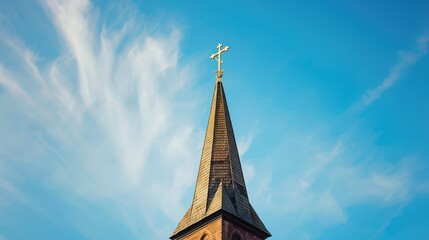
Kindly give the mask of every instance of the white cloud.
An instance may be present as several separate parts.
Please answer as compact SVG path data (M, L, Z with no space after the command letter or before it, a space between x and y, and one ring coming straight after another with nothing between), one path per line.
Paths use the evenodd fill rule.
M240 138L237 143L237 146L241 160L243 174L247 183L251 181L253 178L255 174L254 165L251 163L245 160L243 160L245 155L250 147L251 144L254 138L254 130L252 129L248 134Z
M357 119L353 119L356 115L345 112L343 116L333 118L332 122L340 121L342 126L353 125L350 129L340 136L334 125L328 125L329 129L323 129L324 136L318 131L307 132L313 126L298 126L298 130L290 129L285 139L270 155L276 158L262 161L274 165L265 169L256 167L258 176L261 180L255 188L257 204L262 205L271 211L271 217L284 221L288 228L282 231L292 232L299 228L298 233L304 231L308 234L304 238L311 238L317 235L317 230L308 231L308 226L315 222L317 227L321 225L328 227L346 223L349 217L347 212L350 208L370 205L385 208L393 207L394 211L388 218L377 234L381 234L403 207L410 203L417 195L428 194L429 182L426 177L427 165L416 157L413 152L395 159L391 159L379 152L380 148L376 143L376 133L367 133L368 129L354 125ZM426 54L429 37L425 36L417 39L416 51L400 51L398 60L382 83L375 88L367 90L365 94L350 108L354 113L358 113L380 98L383 93L397 83L407 70ZM280 176L284 176L280 183L271 180ZM288 156L278 160L279 156Z
M429 40L429 36L422 36L418 38L417 39L416 43L417 41L419 51L420 51L424 54L428 53L427 52L427 49Z
M248 183L252 180L255 175L254 165L250 163L244 162L242 162L243 172L245 179L246 183Z
M413 156L406 156L400 159L386 161L382 155L375 153L376 146L370 141L371 137L366 135L362 141L363 129L355 129L334 140L314 134L310 137L304 132L294 133L288 131L287 140L280 144L278 151L288 158L274 161L273 169L257 171L257 175L262 179L256 187L255 195L258 205L263 205L271 214L275 218L282 219L288 226L287 232L305 226L312 222L328 227L346 223L348 219L348 209L355 206L370 205L381 207L404 206L410 202L416 195L425 193L424 189L428 182L425 178L426 165ZM272 182L273 174L284 177L280 183Z
M13 78L10 73L0 65L0 84L13 96L20 99L24 102L29 105L34 106L34 103L32 99L22 88L18 83L13 80Z
M253 131L250 131L247 135L240 138L237 144L237 146L240 156L244 156L248 150L252 142L254 137L253 135Z
M23 193L12 184L4 179L0 178L0 206L10 204L8 203L17 201L21 202L27 202L27 199Z
M423 36L416 39L417 46L417 50L413 51L400 51L399 56L397 61L390 71L386 78L377 87L370 89L369 88L359 101L352 106L352 110L357 112L361 111L365 108L370 105L380 97L386 90L390 88L402 77L405 72L409 68L413 65L423 56L427 53L427 44L429 40L429 37Z
M39 60L45 56L38 56L23 44L5 35L1 43L10 45L21 64L7 69L3 63L8 59L0 58L0 85L7 91L0 96L14 108L2 108L2 115L14 113L8 117L23 113L19 128L8 128L11 123L1 122L7 134L17 139L15 146L3 145L0 152L7 158L13 157L18 161L13 164L3 157L0 161L5 171L19 175L20 180L6 179L0 182L9 189L6 194L23 198L32 196L19 196L19 184L23 181L38 181L47 188L64 193L64 201L94 204L104 207L105 211L114 213L127 223L136 236L142 238L142 227L159 226L159 221L177 219L184 212L183 195L194 184L194 176L189 172L195 172L199 151L197 142L202 136L194 131L192 116L198 115L195 109L195 96L189 93L191 74L188 66L178 66L181 31L172 28L169 34L161 34L149 31L142 23L136 24L141 16L134 15L132 11L117 9L117 13L127 11L125 22L120 26L106 23L89 1L45 0L43 4L63 44L58 57L43 64ZM89 238L97 238L97 234L90 231L91 227L76 223L75 227ZM153 233L167 236L172 229L170 225L161 232L155 228ZM39 153L22 151L24 147L32 148ZM186 92L189 100L185 101L179 97ZM25 136L29 145L25 147L21 136ZM111 12L113 20L118 16ZM97 222L88 220L92 225Z

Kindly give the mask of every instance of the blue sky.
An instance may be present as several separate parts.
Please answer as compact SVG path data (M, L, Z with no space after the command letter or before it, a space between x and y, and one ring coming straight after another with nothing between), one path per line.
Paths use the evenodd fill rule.
M429 1L223 1L125 1L47 0L33 1L0 1L0 239L167 239L191 202L215 78L213 72L217 65L209 57L219 42L232 47L223 59L225 72L223 80L251 201L275 239L426 239L429 232L429 126L429 55Z

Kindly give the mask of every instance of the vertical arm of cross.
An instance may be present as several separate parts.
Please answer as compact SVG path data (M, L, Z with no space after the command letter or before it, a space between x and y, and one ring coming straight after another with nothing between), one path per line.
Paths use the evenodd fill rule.
M222 49L221 51L222 44L218 44L217 49L218 47L218 54L217 52L218 56L218 71L221 71L221 63L222 63L221 59Z

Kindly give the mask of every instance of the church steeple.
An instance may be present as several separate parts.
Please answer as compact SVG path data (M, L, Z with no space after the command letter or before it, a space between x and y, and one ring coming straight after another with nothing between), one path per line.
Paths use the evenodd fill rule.
M223 52L221 43L218 46L218 57L219 65L217 73L217 80L214 91L208 124L205 137L203 148L192 205L179 223L176 229L170 238L173 239L195 239L185 236L191 236L197 229L205 230L201 227L217 219L221 219L221 230L217 232L221 237L215 239L225 239L227 232L222 226L226 225L225 221L231 222L231 226L239 225L233 229L243 229L253 236L258 236L254 239L264 239L271 236L251 205L249 201L238 152L225 94L222 81L220 81L223 72L220 68L220 54ZM227 52L229 47L225 47Z

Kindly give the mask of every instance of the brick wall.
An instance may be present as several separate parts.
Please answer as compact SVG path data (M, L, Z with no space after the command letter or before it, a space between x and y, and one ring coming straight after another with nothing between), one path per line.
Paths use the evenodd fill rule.
M265 240L249 232L237 225L222 218L219 218L215 220L190 233L190 234L178 239L183 240L231 240L234 234L236 234L243 240ZM207 238L203 238L204 235Z
M222 230L223 240L231 240L234 234L237 234L240 238L242 240L263 240L262 238L258 237L242 228L233 223L226 220L223 220Z
M219 218L203 226L199 229L186 236L182 238L179 239L181 240L201 240L204 235L208 236L203 240L222 240L222 220L223 219Z

